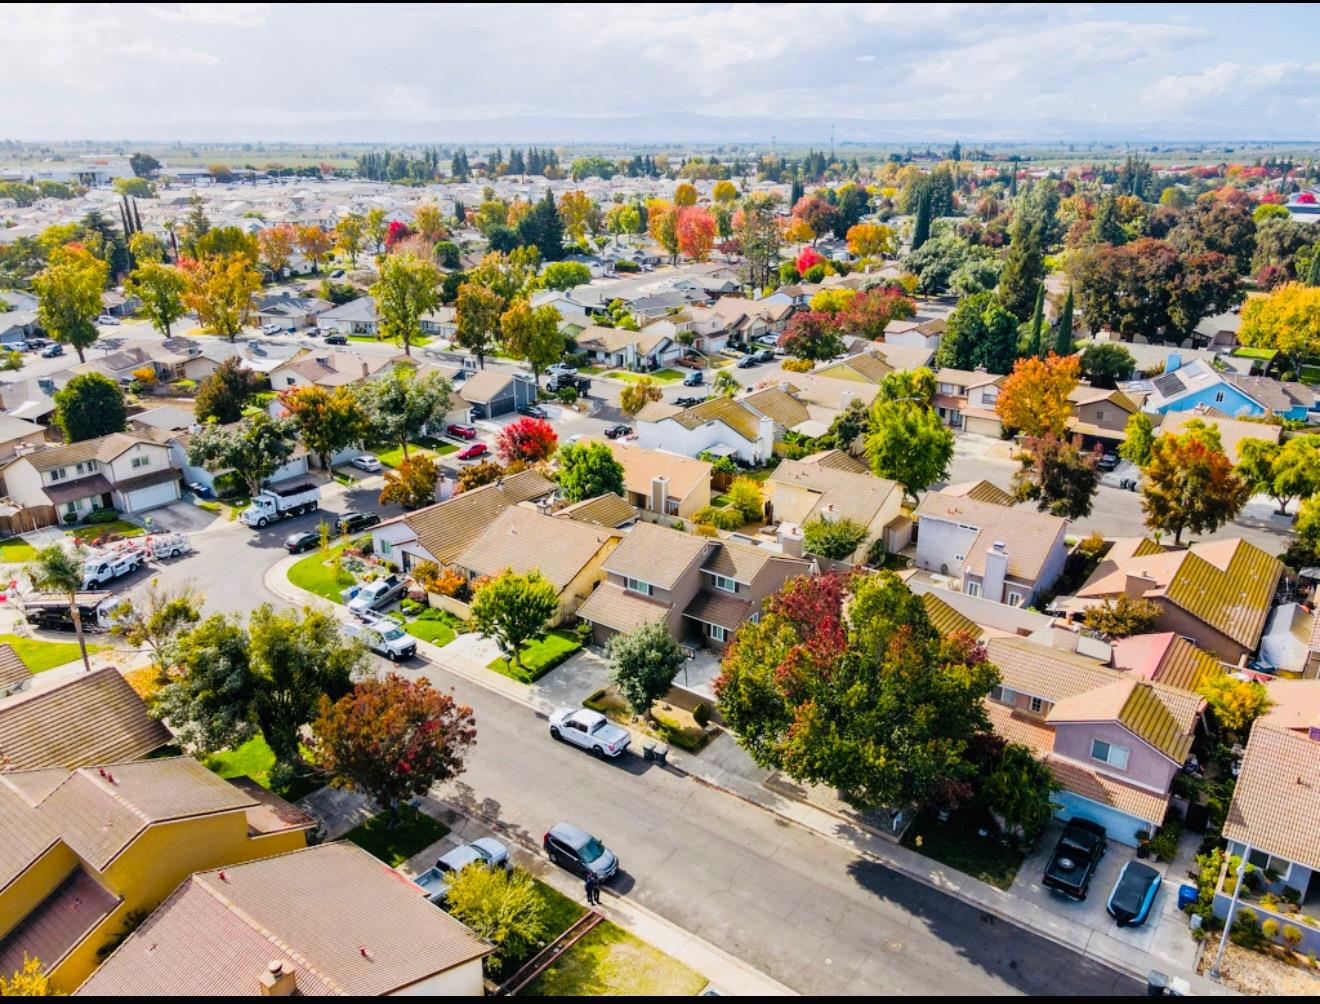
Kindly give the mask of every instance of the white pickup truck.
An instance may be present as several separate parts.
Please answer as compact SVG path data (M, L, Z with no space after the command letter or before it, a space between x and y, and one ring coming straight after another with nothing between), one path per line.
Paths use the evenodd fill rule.
M118 552L99 554L88 557L84 562L82 589L87 590L94 590L120 577L136 571L144 562L144 555L136 550L127 550Z
M250 527L264 527L271 523L284 518L298 516L319 509L320 487L311 483L302 483L288 488L269 487L253 497L250 506L241 513L241 520Z

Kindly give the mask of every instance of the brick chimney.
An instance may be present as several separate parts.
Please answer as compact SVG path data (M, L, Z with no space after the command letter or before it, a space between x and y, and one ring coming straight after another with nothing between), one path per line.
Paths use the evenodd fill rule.
M800 558L803 554L803 532L798 525L786 522L781 522L777 532L778 541L785 555Z
M259 976L260 992L262 996L293 996L297 990L296 970L289 961L277 959L271 961L264 972Z

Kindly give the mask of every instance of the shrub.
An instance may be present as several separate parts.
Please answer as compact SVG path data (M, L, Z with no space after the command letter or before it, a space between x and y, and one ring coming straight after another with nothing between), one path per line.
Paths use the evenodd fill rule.
M566 405L571 405L577 402L579 395L577 390L572 387L564 387L559 390L556 395L557 399L562 403Z
M681 519L676 519L672 525L671 528L678 531L682 531L685 530L685 522Z
M744 523L743 514L737 509L733 507L718 507L710 505L699 510L693 517L701 523L709 525L720 530L731 531L739 529Z
M1282 936L1284 941L1290 949L1295 949L1302 939L1302 933L1300 929L1293 925L1289 924L1282 927Z
M709 523L698 523L694 530L694 534L705 537L718 537L718 528Z
M440 595L464 601L470 595L469 586L465 578L459 573L452 569L445 569L433 579L427 589Z
M1150 842L1150 851L1159 861L1171 862L1176 853L1183 830L1182 825L1176 821L1170 821L1163 826L1152 838Z
M814 367L814 363L810 360L789 358L782 361L782 367L785 371L803 373L811 371Z
M758 521L764 517L764 505L760 484L751 478L739 477L733 482L727 493L730 500L730 506L740 513L744 522Z
M88 524L99 524L113 522L119 518L119 513L112 508L98 508L90 511L84 518L84 522Z
M705 702L698 702L697 706L693 709L692 714L694 720L698 726L704 729L708 724L710 720L710 710L708 706Z
M623 273L638 273L641 268L636 264L626 259L622 259L615 262L614 268L616 272Z
M1263 935L1271 940L1275 939L1278 935L1280 926L1278 920L1274 918L1267 918L1261 925L1261 931Z

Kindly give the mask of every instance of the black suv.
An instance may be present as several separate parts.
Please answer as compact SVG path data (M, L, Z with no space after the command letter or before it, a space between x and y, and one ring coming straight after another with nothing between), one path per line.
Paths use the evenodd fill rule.
M370 512L349 511L340 516L336 523L336 530L341 535L353 533L376 525L381 522L381 517L378 513Z
M1043 884L1079 901L1084 900L1097 867L1107 848L1106 831L1103 826L1082 818L1073 818L1068 821L1051 856L1043 877Z

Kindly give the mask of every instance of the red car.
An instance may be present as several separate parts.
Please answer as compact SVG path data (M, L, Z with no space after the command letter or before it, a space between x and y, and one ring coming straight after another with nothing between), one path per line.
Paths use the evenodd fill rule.
M488 454L488 447L483 443L475 443L457 452L456 457L460 460L473 460Z
M477 435L477 429L473 426L454 423L447 426L447 432L452 436L467 440L475 439Z

